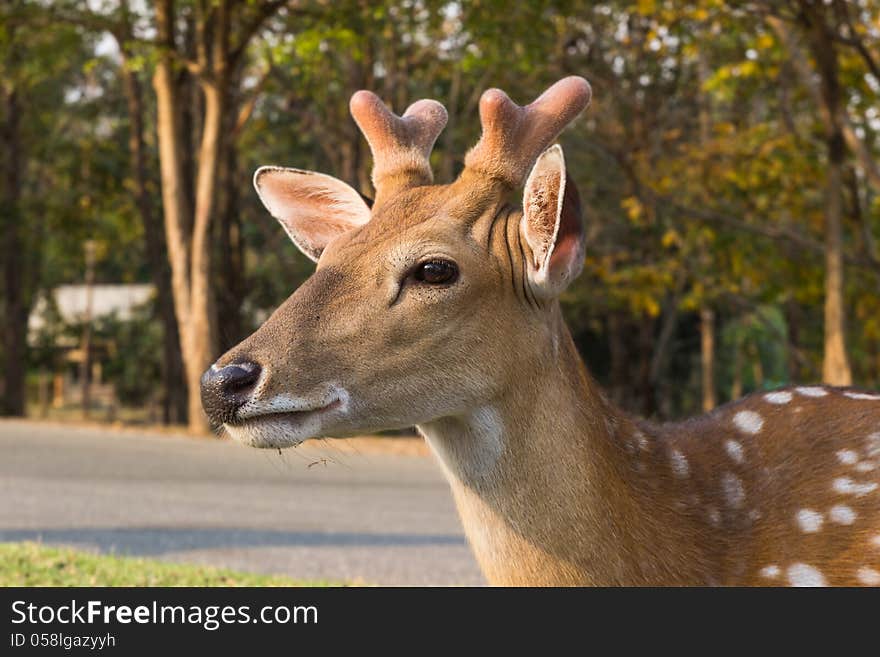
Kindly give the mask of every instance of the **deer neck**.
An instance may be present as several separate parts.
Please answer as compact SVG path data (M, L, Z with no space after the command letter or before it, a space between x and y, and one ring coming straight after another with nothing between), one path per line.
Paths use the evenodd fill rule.
M418 427L439 459L450 485L469 541L489 583L519 585L649 584L657 581L704 584L702 555L693 554L677 568L669 565L676 546L693 545L695 528L685 527L673 508L664 508L662 484L640 478L639 467L627 450L640 434L634 422L605 398L581 361L556 306L545 352L553 359L517 376L517 383L486 404L464 415L439 419ZM647 433L642 433L645 440L660 440Z

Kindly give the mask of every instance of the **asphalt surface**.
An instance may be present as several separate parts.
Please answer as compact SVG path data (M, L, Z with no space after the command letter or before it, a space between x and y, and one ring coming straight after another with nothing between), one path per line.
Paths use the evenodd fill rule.
M457 585L485 583L465 542L447 485L431 457L345 454L331 448L300 448L282 453L244 448L228 441L145 434L37 423L2 421L0 425L0 542L33 540L109 553L143 556L177 562L192 562L313 580L317 579L386 585Z

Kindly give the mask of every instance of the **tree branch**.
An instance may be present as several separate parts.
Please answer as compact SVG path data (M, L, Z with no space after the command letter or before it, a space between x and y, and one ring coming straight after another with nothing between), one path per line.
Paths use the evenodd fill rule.
M251 116L258 100L274 70L272 63L269 63L264 73L253 88L249 96L242 105L240 109L232 130L233 138L238 135Z
M838 0L835 3L836 12L843 22L847 29L849 36L845 37L836 30L831 32L831 38L845 45L855 48L866 64L873 76L880 82L880 67L872 54L865 45L864 40L860 38L853 24L850 12L849 2L842 2Z
M827 126L831 123L832 118L822 98L820 90L813 81L808 58L795 41L788 27L778 18L770 16L766 18L771 27L777 34L783 44L789 52L791 63L802 83L807 88L811 98L822 116L823 123ZM880 191L880 169L866 146L857 136L848 112L844 108L841 114L841 129L845 141L850 150L855 154L864 173L873 186Z
M261 28L266 21L273 16L284 6L289 4L290 0L271 0L273 1L261 3L256 13L250 22L242 28L240 37L237 44L231 49L228 59L231 68L234 68L246 50L252 38Z

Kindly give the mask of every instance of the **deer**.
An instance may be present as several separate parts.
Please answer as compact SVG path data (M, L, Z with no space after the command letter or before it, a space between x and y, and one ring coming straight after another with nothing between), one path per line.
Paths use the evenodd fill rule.
M752 394L689 420L664 423L633 417L611 402L587 369L564 322L558 297L582 270L586 248L582 205L556 137L590 104L592 92L586 79L573 75L555 83L529 105L519 106L498 88L484 91L478 104L482 133L454 181L435 185L429 156L448 119L442 103L419 99L398 117L371 91L354 93L349 107L373 154L373 203L342 181L321 173L275 166L260 167L253 178L258 196L298 248L317 265L313 274L250 336L219 358L201 378L202 401L209 419L241 444L258 448L288 448L313 438L340 437L415 426L427 442L448 482L469 544L490 586L837 586L880 585L880 394L854 388L803 385Z

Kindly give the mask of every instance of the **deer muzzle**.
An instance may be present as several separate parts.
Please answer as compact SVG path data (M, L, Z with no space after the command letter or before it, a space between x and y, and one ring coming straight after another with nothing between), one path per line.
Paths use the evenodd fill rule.
M218 426L235 420L238 410L250 401L256 385L260 378L262 368L257 363L247 362L240 362L227 365L219 368L213 365L204 373L201 379L201 397L204 409L212 424Z

